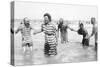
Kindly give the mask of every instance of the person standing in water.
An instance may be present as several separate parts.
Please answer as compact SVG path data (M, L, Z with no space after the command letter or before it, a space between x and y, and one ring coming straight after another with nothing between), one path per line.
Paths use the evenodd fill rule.
M44 22L41 26L41 29L37 31L34 32L34 34L35 34L39 33L44 32L45 36L45 40L44 51L45 56L53 56L57 55L57 43L58 45L57 38L57 30L55 26L55 25L52 24L51 22L52 22L50 14L46 13L44 15Z
M88 47L89 45L89 39L87 37L89 36L87 31L84 27L83 23L80 23L79 21L79 29L77 30L73 30L75 29L71 30L74 31L78 33L78 34L83 36L82 43L83 47Z
M93 25L92 29L92 33L91 34L88 38L91 38L94 34L95 44L95 50L97 53L97 46L98 34L98 30L95 17L92 17L91 20L91 24Z
M26 48L30 48L32 52L33 44L31 34L31 30L34 29L30 26L30 22L28 18L26 16L23 20L23 24L20 25L22 26L19 26L17 30L15 32L16 35L18 32L21 32L22 38L22 42L23 52L27 51L26 50Z
M71 29L68 25L66 21L66 24L63 19L64 18L60 18L58 25L58 36L59 34L59 30L60 32L60 36L62 45L63 43L67 44L65 43L68 42L68 29L67 31L68 27L71 31Z

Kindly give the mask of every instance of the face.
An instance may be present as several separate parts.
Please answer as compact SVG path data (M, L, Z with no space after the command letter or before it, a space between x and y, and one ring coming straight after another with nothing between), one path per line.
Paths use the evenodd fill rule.
M91 24L95 24L95 18L91 18Z
M63 19L62 18L58 21L61 23L63 23Z
M79 24L80 28L81 28L85 27L81 24L80 26Z
M29 20L28 18L25 18L24 21L25 26L29 26L30 25Z
M83 28L83 25L81 25L80 28Z
M45 24L49 23L49 19L48 16L44 16L44 20Z

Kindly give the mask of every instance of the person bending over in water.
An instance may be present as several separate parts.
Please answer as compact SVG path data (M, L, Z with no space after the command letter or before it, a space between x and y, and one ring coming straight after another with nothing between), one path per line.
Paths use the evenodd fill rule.
M89 36L87 31L84 27L83 23L79 23L79 29L77 31L73 29L72 31L74 31L78 33L78 34L83 36L82 43L83 47L88 47L89 45L89 39L87 37Z

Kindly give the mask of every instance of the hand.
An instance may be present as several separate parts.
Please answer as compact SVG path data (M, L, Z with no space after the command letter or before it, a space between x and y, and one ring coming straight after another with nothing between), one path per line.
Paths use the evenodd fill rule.
M72 31L74 31L74 29L69 29Z
M70 30L73 31L73 29Z

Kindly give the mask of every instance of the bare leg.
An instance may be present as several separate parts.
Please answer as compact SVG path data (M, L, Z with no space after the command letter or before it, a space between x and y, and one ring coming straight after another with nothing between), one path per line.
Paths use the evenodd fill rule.
M60 32L61 36L61 43L63 44L64 43L63 36L65 34L61 33Z
M68 34L69 33L65 32L65 45L68 41Z
M24 52L25 54L26 48L25 43L22 43L23 54Z
M97 43L95 41L95 50L97 53Z
M66 32L66 42L68 42L68 32Z
M31 42L29 48L30 46L31 53L33 50L33 43Z
M63 34L63 40L65 44L68 42L67 32L65 31Z
M23 48L23 53L25 53L26 49L25 45Z
M95 37L95 51L97 52L98 45L97 41L98 35L96 32Z
M63 33L63 38L65 45L66 43L66 33L67 32Z
M33 50L33 46L30 47L32 53Z

